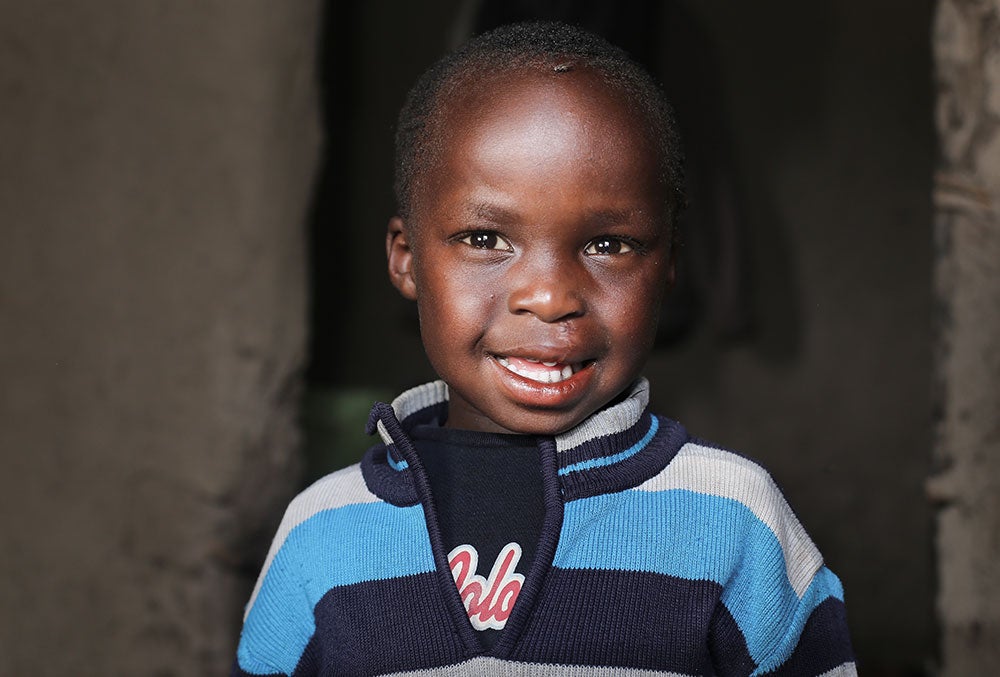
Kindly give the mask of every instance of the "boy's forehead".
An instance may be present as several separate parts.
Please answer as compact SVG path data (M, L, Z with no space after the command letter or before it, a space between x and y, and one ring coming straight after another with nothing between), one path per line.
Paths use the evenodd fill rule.
M550 73L534 71L493 74L459 90L439 117L433 156L425 162L413 188L414 225L425 218L440 219L439 209L448 204L450 217L464 214L466 219L483 218L482 208L498 209L511 200L541 200L555 215L563 207L596 222L619 223L626 212L642 213L641 219L668 232L672 228L668 202L659 169L658 147L642 118L599 73L586 70ZM573 203L560 203L560 196L573 196ZM507 219L492 214L492 221L503 224ZM508 213L515 214L525 202L521 202Z
M435 132L437 157L428 169L474 152L479 157L494 155L498 161L514 147L536 154L539 165L570 159L596 173L623 160L640 167L653 183L659 183L659 147L642 115L622 92L597 71L582 68L569 71L520 69L490 74L453 90L455 94L442 107Z
M625 104L624 93L595 70L588 68L578 68L567 71L549 69L523 67L515 69L495 72L482 77L466 76L460 86L454 89L459 93L443 102L442 116L452 125L469 124L500 115L508 117L537 115L540 104L561 106L565 114L583 117L592 117L613 112L617 114L619 124L639 130L645 127L636 108Z

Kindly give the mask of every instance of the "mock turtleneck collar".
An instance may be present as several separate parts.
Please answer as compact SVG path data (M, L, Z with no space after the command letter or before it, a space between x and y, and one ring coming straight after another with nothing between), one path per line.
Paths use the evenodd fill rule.
M575 427L550 439L554 441L559 479L566 499L621 490L638 484L662 469L687 439L686 432L678 423L648 413L649 383L644 377L634 382L624 397L614 404L596 412ZM373 434L377 430L385 446L371 450L366 458L366 473L379 486L370 488L377 493L388 493L387 499L393 502L411 502L412 478L408 478L415 453L406 431L419 424L432 424L446 419L449 387L442 381L435 381L405 391L389 405L379 402L374 405L369 418L368 433ZM404 484L408 487L386 488L386 484Z

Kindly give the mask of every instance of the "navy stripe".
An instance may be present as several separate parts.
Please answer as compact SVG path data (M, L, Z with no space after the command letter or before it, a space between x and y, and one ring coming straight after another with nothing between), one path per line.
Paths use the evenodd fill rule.
M420 501L412 480L412 473L406 472L398 472L390 466L388 462L386 446L380 444L368 449L361 461L361 469L367 488L380 498L393 505L404 507L415 505Z
M623 430L587 440L569 449L563 449L558 452L560 475L565 475L568 468L578 467L582 463L586 463L607 457L635 445L649 429L652 415L646 414L639 419L635 424Z
M245 672L240 667L238 661L234 661L231 667L230 673L230 677L286 677L278 673L271 673L263 675Z
M638 486L655 476L667 466L688 439L687 431L679 424L667 418L657 417L657 430L651 441L642 448L640 453L636 453L610 464L593 466L581 472L571 472L560 475L566 502L602 494L612 493ZM562 466L582 467L579 464L591 459L609 443L608 438L601 438L580 445L576 449L560 452L559 461ZM628 443L616 448L616 453L623 449L636 445L649 430L652 414L641 417L638 425L614 436Z
M782 548L775 534L745 505L732 499L679 490L652 492L636 490L589 498L567 503L564 519L564 536L555 555L554 566L566 568L652 572L690 580L710 580L726 585L723 599L747 640L750 653L758 663L774 661L764 666L768 670L785 658L774 653L784 637L792 641L786 648L789 655L798 633L789 634L790 626L802 628L813 608L829 596L842 597L839 581L824 568L815 578L801 601L788 581Z
M448 410L448 401L443 401L424 408L423 408L404 416L400 421L402 427L409 429L418 424L433 424L442 425L447 418Z
M747 677L753 673L757 666L750 654L746 644L745 638L732 615L724 604L718 604L709 631L709 648L718 677Z
M820 675L853 659L844 603L836 598L830 597L816 607L806 623L797 646L790 657L783 665L773 672L766 674L784 677L794 677L802 675Z
M292 529L267 570L258 595L247 616L238 651L238 659L242 669L253 674L266 674L275 670L290 673L299 662L315 630L312 609L330 588L376 579L391 579L434 570L434 563L427 539L426 527L420 507L399 508L381 503L349 504L336 509L321 511Z
M611 465L627 459L644 449L654 437L658 429L658 419L651 415L648 429L638 441L627 448L617 453L609 455L596 457L584 460L562 467L559 471L560 475Z
M568 570L553 568L546 580L531 618L509 658L518 661L573 665L604 665L678 672L688 674L711 674L707 636L710 620L721 593L721 586L708 581L690 581L654 573L614 571Z
M316 632L304 656L293 675L320 674L373 675L428 668L460 662L468 657L453 622L453 616L441 595L436 572L396 579L370 582L334 588L322 598L315 608Z

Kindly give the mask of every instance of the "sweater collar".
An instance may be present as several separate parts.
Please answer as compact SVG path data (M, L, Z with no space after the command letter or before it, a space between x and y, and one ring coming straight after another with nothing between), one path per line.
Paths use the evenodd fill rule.
M559 479L566 498L603 493L635 486L660 470L687 438L679 424L648 413L649 383L644 377L635 381L623 397L614 404L596 412L572 429L553 437L539 437L535 439L554 441ZM377 448L372 453L382 457L371 459L376 464L385 464L409 486L413 480L406 477L419 462L407 433L415 425L439 422L446 418L449 387L442 381L434 381L403 392L391 404L375 403L369 416L368 433L378 432L385 446L384 451ZM656 439L658 449L667 441L666 455L643 453ZM383 479L391 481L391 473L379 472Z

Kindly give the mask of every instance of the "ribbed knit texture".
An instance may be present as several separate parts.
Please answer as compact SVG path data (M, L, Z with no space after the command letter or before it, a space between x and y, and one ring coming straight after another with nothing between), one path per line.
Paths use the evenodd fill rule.
M326 477L295 499L285 515L247 609L234 675L552 675L856 675L846 624L842 589L767 473L750 460L691 438L678 423L646 412L648 384L641 379L624 400L594 415L563 436L540 439L546 512L536 556L508 622L492 651L483 655L448 568L426 477L405 431L413 425L444 419L448 390L440 381L406 392L390 405L376 404L368 428L383 438L357 465Z

